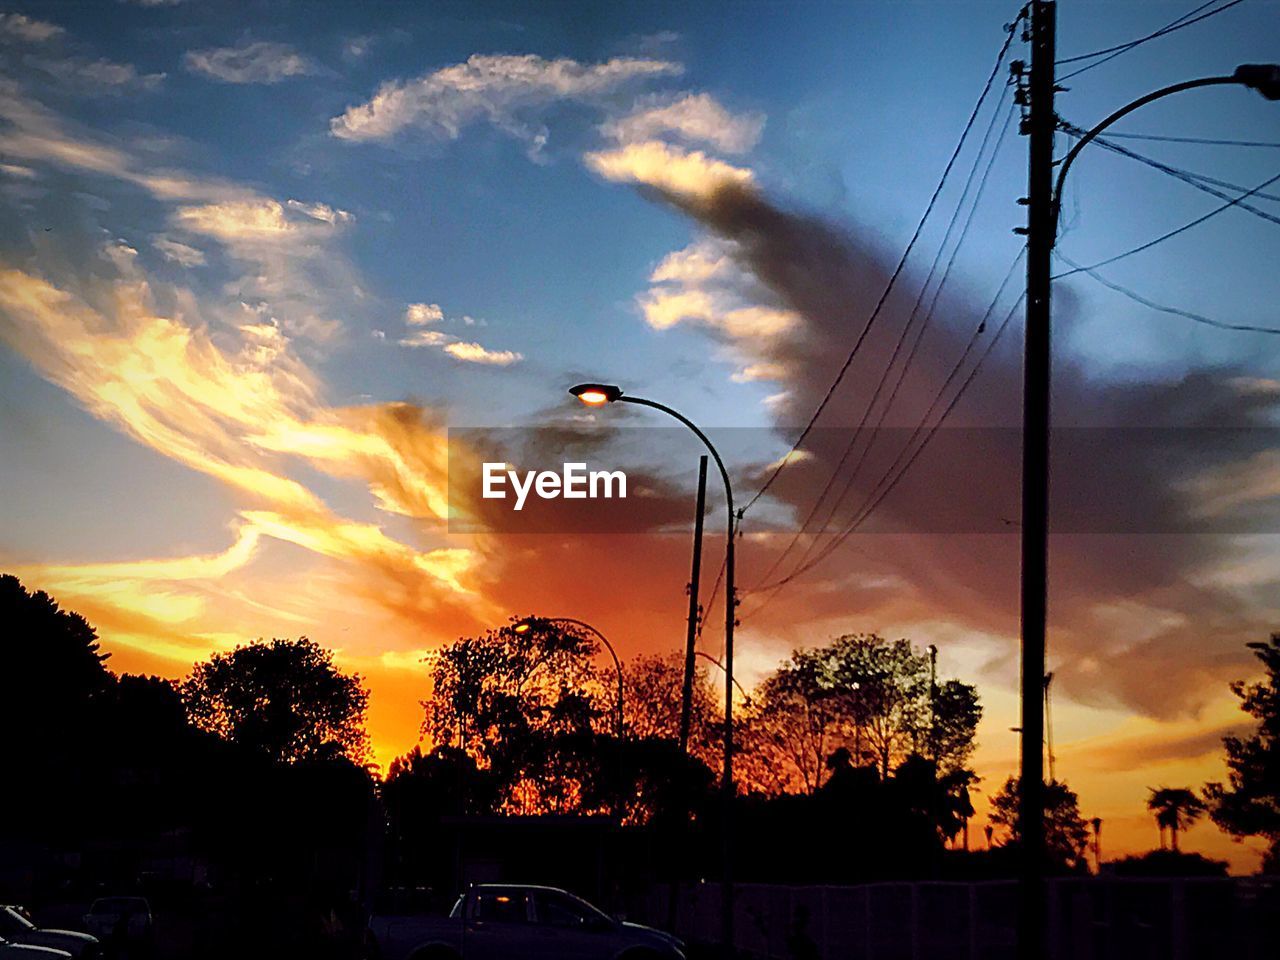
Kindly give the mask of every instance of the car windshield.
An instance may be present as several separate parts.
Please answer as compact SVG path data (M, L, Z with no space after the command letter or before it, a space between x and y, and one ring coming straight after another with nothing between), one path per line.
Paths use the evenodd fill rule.
M34 929L35 925L17 909L9 906L0 909L0 933L10 935Z
M538 922L545 925L565 927L597 927L611 922L605 914L587 902L571 894L558 891L539 891L535 898Z
M504 923L527 923L528 917L526 895L523 891L506 889L482 890L476 894L472 918L481 921Z

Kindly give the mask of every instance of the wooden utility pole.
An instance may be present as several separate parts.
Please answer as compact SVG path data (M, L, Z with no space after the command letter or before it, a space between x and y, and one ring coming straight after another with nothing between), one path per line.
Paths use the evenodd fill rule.
M1021 960L1042 960L1046 954L1044 787L1044 690L1047 594L1051 333L1051 257L1055 228L1053 212L1054 137L1057 121L1054 105L1056 4L1047 0L1031 0L1029 30L1031 47L1028 110L1022 131L1029 136L1026 321L1025 335L1022 487L1021 622L1021 756L1019 811L1021 850L1017 957Z
M700 614L699 601L701 560L708 460L706 454L700 457L695 518L691 578L689 586L689 602L679 734L680 751L687 755L690 733L693 689L695 673L695 650Z

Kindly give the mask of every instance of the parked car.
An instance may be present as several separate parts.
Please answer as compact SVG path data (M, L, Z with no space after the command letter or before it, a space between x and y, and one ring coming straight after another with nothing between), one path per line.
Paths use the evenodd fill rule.
M85 933L60 929L42 928L36 925L27 911L17 905L0 905L0 936L14 944L55 948L66 952L78 960L94 960L102 955L101 946L97 938Z
M543 885L475 885L458 899L448 917L412 916L373 916L368 924L370 954L381 960L559 960L685 960L684 946L676 937L655 929L614 919L582 899L563 890Z
M89 912L84 915L83 920L89 931L104 943L113 946L120 944L136 944L150 940L152 932L153 919L149 903L145 898L133 896L114 896L96 899L91 905Z
M73 956L66 951L53 948L12 943L0 936L0 960L68 960Z

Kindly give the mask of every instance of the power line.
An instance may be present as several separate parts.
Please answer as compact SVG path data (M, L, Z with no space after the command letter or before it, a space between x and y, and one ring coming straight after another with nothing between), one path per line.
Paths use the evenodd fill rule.
M1017 24L1025 14L1024 9L1006 28L1006 35L991 72L967 121L937 185L897 265L841 368L804 428L786 455L781 458L762 486L748 501L741 512L749 510L770 487L790 460L790 455L800 448L838 388L884 306L933 209L1001 68L1015 34Z
M1220 8L1201 13L1218 0L1209 0L1161 28L1147 35L1126 43L1071 57L1057 60L1055 66L1063 65L1099 57L1103 58L1069 73L1057 77L1057 82L1062 82L1110 61L1135 48L1150 41L1177 31L1222 13L1244 1L1232 0Z
M998 105L993 113L955 209L947 226L937 252L877 385L864 410L858 425L810 510L790 542L761 576L759 581L766 582L801 540L831 491L837 478L847 462L884 388L917 317L969 195L1001 114ZM990 156L979 189L959 240L938 286L938 293L949 276L958 251L971 224L980 196L1008 127L1007 120L1000 138ZM825 529L849 489L847 484L841 495L834 503L818 529ZM936 291L924 323L928 325L937 302ZM855 476L868 451L864 447L863 455L854 466ZM891 397L885 411L893 404Z
M844 543L874 512L899 483L929 444L974 380L996 345L1004 334L1025 297L1024 292L1015 301L995 335L941 415L887 486L877 495L873 492L874 500L863 510L815 557L805 565L794 570L781 580L767 586L772 592L750 615L757 615L777 594L781 588L815 567ZM910 440L902 452L909 448ZM916 432L923 428L922 423Z
M1127 139L1190 144L1268 148L1280 148L1280 141L1259 141L1195 137L1109 132L1106 136L1111 139Z
M760 586L755 592L769 591L768 595L749 615L757 615L777 594L781 588L817 565L834 551L874 512L912 466L954 409L975 378L1008 326L1026 294L1021 294L1014 303L989 344L916 450L903 462L904 457L934 414L947 391L964 366L981 335L985 333L988 322L1025 253L1025 246L1013 261L1000 286L956 363L936 393L931 403L894 462L873 488L868 498L849 524L812 560L804 560L780 580ZM877 491L901 463L901 469L877 496Z
M952 232L958 222L971 188L977 180L977 189L958 238L951 251L940 279L934 289L926 312L877 421L840 493L831 504L798 565L803 564L817 543L816 534L825 530L847 498L895 401L936 311L942 292L950 277L960 250L968 235L985 188L1012 119L1012 113L1007 116L979 179L977 174L1001 114L997 106L974 161L958 203L945 232L940 246L888 362L855 430L809 514L791 541L761 578L761 582L766 582L801 539L860 440L922 306L932 280L940 265Z
M1162 173L1179 175L1179 179L1190 180L1240 192L1246 192L1250 188L1202 173L1163 163L1137 151L1111 141L1118 134L1108 133L1106 137L1093 137L1093 143L1110 151L1156 168ZM1059 129L1070 137L1078 138L1084 136L1085 130L1066 120L1059 120ZM1251 196L1256 196L1260 200L1274 200L1280 203L1280 197L1272 193L1253 192ZM1280 142L1274 146L1280 147Z
M796 576L815 566L833 552L868 519L898 484L936 434L976 376L1012 320L1026 294L1021 294L1015 301L995 335L937 421L929 429L920 445L907 457L907 451L911 449L911 444L923 429L928 417L922 419L895 461L872 489L871 493L853 519L825 549L806 566L795 571ZM934 401L941 400L941 390ZM887 485L880 487L893 474Z
M1123 146L1099 137L1092 141L1106 149L1137 161L1158 170L1195 188L1225 201L1233 199L1230 195L1210 185L1204 176L1162 163ZM1280 225L1280 218L1268 212L1247 203L1237 202L1236 206L1265 220ZM1060 124L1064 131L1072 135L1083 135L1084 131L1072 124L1064 122ZM1233 189L1244 189L1233 184Z
M1094 138L1093 143L1120 155L1148 164L1164 172L1179 175L1179 179L1187 180L1231 190L1243 192L1249 189L1244 186L1207 175L1162 163L1116 143L1111 142L1112 133L1105 137L1099 136ZM1072 124L1062 121L1059 127L1071 136L1082 136L1084 131ZM1252 193L1259 198L1280 201L1280 197L1274 194Z
M1073 268L1073 272L1082 272L1104 286L1142 305L1159 312L1181 317L1213 328L1232 331L1280 335L1280 329L1251 324L1240 324L1217 320L1191 311L1158 303L1132 290L1105 277L1092 268L1080 265L1061 253L1055 253L1057 257Z
M700 639L707 616L710 612L720 588L726 568L727 560L727 555L722 563L715 579L706 604L703 610L703 614L698 623L695 634L695 639Z
M1255 187L1217 207L1207 213L1160 236L1128 250L1085 267L1077 267L1066 272L1055 275L1050 279L1057 280L1082 272L1087 272L1116 262L1138 253L1148 250L1165 241L1203 223L1230 208L1238 205L1246 198L1280 180L1279 173Z

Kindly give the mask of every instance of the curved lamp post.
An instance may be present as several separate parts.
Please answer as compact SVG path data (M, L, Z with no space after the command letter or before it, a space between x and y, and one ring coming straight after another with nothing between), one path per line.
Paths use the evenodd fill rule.
M1113 123L1149 103L1193 88L1241 84L1272 100L1280 100L1280 65L1242 64L1231 75L1199 78L1170 85L1133 100L1092 127L1066 154L1053 178L1053 135L1058 120L1054 111L1054 3L1036 0L1030 4L1032 52L1027 129L1031 136L1028 198L1027 246L1027 277L1023 421L1022 480L1022 736L1019 812L1024 828L1020 873L1022 893L1017 954L1022 960L1037 960L1044 955L1043 774L1041 747L1045 719L1041 685L1044 674L1047 592L1050 416L1052 248L1055 244L1064 180L1079 152Z
M517 622L512 629L516 634L523 634L540 624L569 624L586 630L599 639L612 658L615 668L617 680L616 715L616 735L619 740L624 738L624 683L621 663L613 646L603 633L590 624L579 619L567 617L527 617Z
M725 653L722 667L725 673L724 741L722 783L724 805L723 818L723 877L722 882L723 940L726 950L733 950L733 928L732 833L730 824L734 790L732 747L733 694L734 690L733 660L734 648L733 641L736 618L735 557L735 507L730 477L720 454L703 431L694 423L678 411L661 403L643 398L625 395L618 385L599 383L581 383L570 388L569 393L588 406L600 406L616 402L625 402L653 408L677 420L694 433L707 449L716 464L724 484L726 499L726 536L725 572L726 582L725 615Z
M1243 85L1258 92L1268 100L1280 100L1280 64L1247 64L1238 66L1231 75L1206 77L1173 84L1147 94L1118 109L1085 133L1067 153L1060 164L1053 192L1052 207L1053 234L1055 238L1065 177L1080 151L1106 129L1130 113L1156 100L1191 89L1220 85Z

